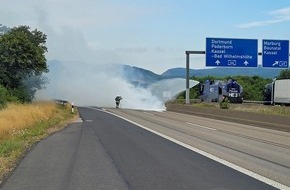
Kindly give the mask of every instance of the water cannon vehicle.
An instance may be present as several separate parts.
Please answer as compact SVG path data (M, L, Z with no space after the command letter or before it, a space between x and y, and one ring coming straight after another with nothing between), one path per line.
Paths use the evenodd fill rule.
M242 103L243 101L243 89L241 85L235 80L234 79L230 79L226 81L216 80L207 80L203 83L200 84L200 97L201 101L206 102L220 102L224 100L226 98L232 103Z

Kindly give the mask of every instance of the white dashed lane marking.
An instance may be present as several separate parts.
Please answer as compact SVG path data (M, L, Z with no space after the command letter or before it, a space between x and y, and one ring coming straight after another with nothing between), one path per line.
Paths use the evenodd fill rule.
M212 128L203 126L201 125L195 124L188 122L186 122L186 124L200 128L203 128L204 129L216 131L217 129Z

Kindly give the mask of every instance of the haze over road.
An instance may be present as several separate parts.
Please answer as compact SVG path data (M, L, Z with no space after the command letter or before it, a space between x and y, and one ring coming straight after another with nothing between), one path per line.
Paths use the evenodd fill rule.
M290 133L281 132L222 121L209 119L171 112L158 112L137 110L88 108L83 106L79 111L83 122L73 123L61 131L38 143L33 149L23 160L1 189L145 189L223 189L273 189L277 188L284 189L289 189L290 183ZM157 135L147 130L153 130ZM162 135L170 140L158 136ZM177 144L171 141L179 142L181 145Z

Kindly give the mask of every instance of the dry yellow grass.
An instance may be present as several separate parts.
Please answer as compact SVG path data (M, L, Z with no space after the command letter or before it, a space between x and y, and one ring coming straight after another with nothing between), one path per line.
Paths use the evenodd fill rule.
M11 104L6 108L0 111L0 186L5 176L9 176L9 172L13 170L14 167L16 167L18 160L22 158L27 150L35 143L53 133L65 127L67 123L71 122L78 117L77 113L72 114L70 109L71 105L64 106L58 105L53 102L36 102L31 104Z
M234 110L241 111L253 112L266 114L279 115L290 115L290 107L282 106L269 106L271 105L266 106L261 104L231 104L230 107L230 109Z
M229 105L229 109L232 110L248 112L252 112L265 114L276 115L290 115L290 106L275 106L259 104L246 104L248 103L238 104L230 103ZM194 103L190 104L193 106L200 107L207 107L218 108L220 107L219 103L213 102L207 103L203 102L201 103ZM179 103L178 101L177 103Z
M22 105L24 104L12 104L8 105L8 107L0 111L0 139L2 139L10 136L20 131L28 128L32 126L36 123L41 121L50 119L57 111L57 106L55 103L51 102L37 102L35 103Z

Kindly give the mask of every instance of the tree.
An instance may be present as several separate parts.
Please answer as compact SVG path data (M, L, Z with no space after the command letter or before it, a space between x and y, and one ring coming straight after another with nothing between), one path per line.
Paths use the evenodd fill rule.
M263 95L262 93L266 84L270 83L273 80L271 79L266 79L259 76L236 76L235 78L238 82L243 88L244 94L244 98L245 100L262 101L263 99Z
M20 26L13 28L7 32L0 36L0 84L4 86L6 89L19 91L25 88L24 80L26 80L31 77L40 77L43 73L48 72L48 69L46 61L45 54L47 51L47 47L45 46L46 40L46 35L36 29L31 32L29 26Z
M48 78L44 76L33 76L24 80L23 83L25 87L23 90L26 96L24 97L26 98L25 101L29 101L35 98L35 96L34 96L37 91L37 90L44 89L46 84L48 83Z
M281 79L290 79L290 69L284 69L286 70L281 70L280 75L276 78Z

